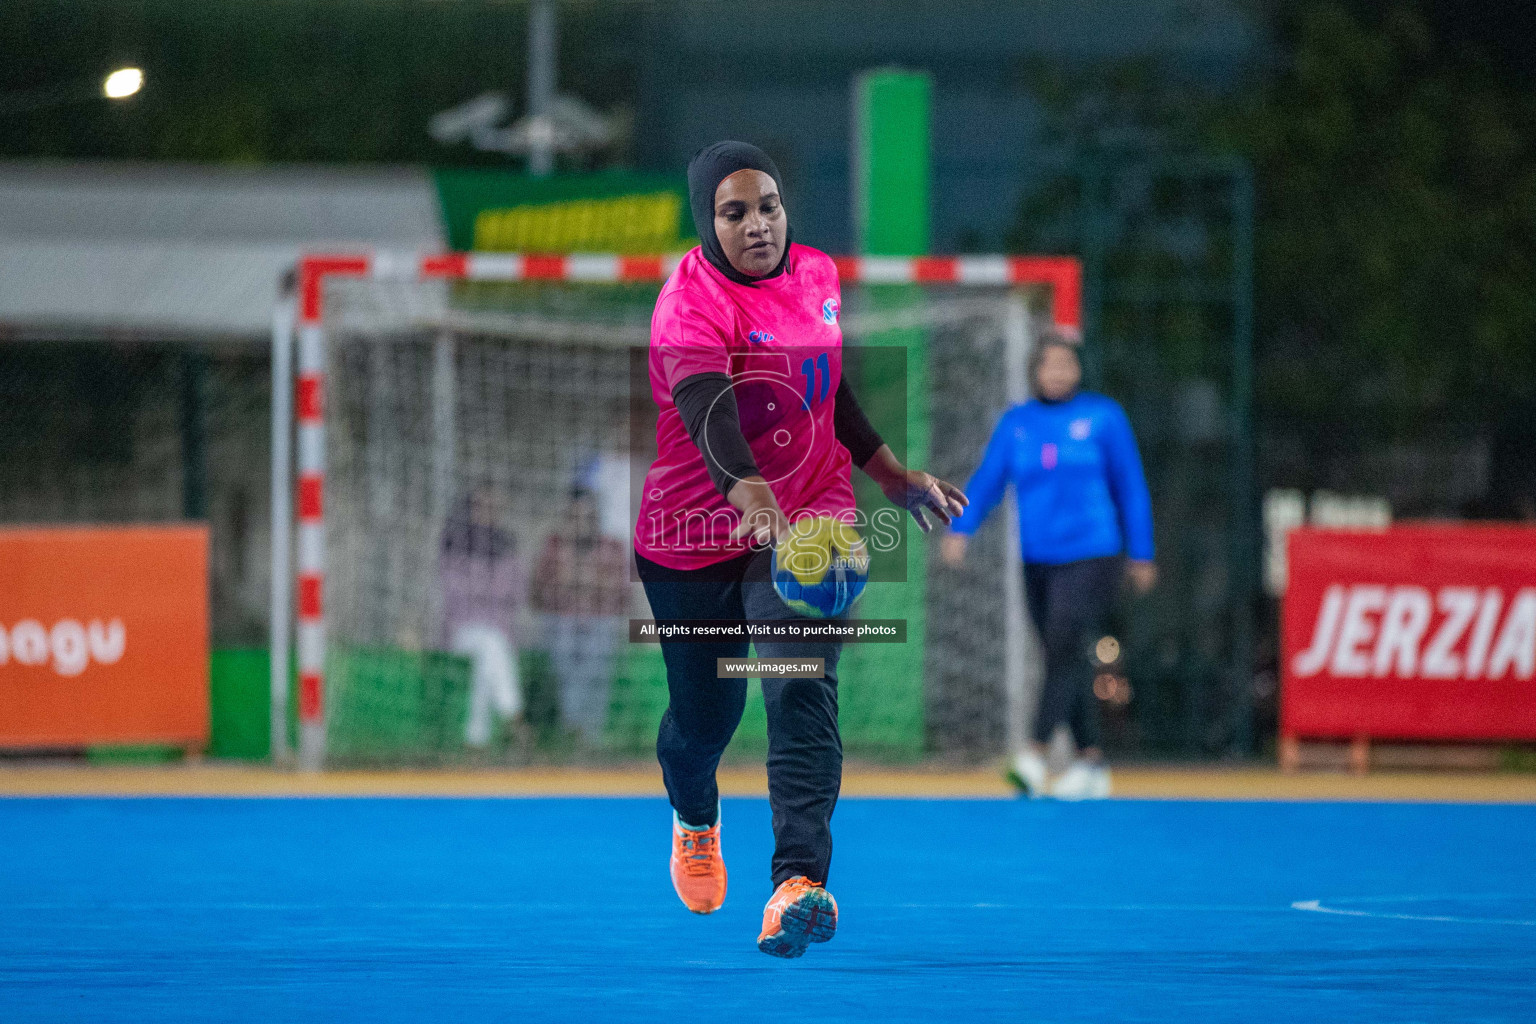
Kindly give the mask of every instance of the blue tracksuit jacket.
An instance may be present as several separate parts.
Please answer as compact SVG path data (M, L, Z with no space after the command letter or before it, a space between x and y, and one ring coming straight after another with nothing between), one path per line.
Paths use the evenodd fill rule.
M1123 553L1138 561L1154 557L1150 497L1132 429L1122 408L1109 397L1090 392L1081 392L1060 404L1032 400L1007 410L996 425L981 462L964 490L972 503L952 526L957 533L973 535L1000 500L1010 482L1015 487L1020 511L1020 549L1026 563L1057 564Z

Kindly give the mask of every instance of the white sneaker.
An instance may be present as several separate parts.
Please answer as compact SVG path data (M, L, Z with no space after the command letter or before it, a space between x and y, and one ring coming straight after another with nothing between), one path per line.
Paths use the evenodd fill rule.
M1057 780L1051 790L1053 796L1065 800L1103 799L1109 796L1111 791L1110 771L1106 766L1077 759Z
M1016 785L1021 783L1027 795L1033 797L1046 796L1048 771L1046 761L1037 753L1030 749L1017 754L1012 765Z

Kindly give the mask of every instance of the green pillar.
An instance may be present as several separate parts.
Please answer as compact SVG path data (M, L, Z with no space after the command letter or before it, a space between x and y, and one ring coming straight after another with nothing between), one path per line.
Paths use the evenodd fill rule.
M855 125L853 182L856 247L861 254L906 256L923 255L929 251L929 220L931 81L926 73L881 68L856 77L854 93Z
M929 252L931 80L925 73L883 69L864 73L855 79L853 161L854 228L859 254L914 257ZM905 582L872 581L856 613L861 618L900 618L909 623L906 645L852 644L845 647L840 668L840 715L847 747L890 755L919 757L925 748L925 629L927 544L908 520ZM922 468L928 461L930 428L927 335L922 329L906 329L860 339L863 344L905 348L905 424L904 437L886 434L895 452L907 465ZM864 301L873 309L909 307L923 302L923 289L915 286L871 286ZM851 380L857 394L868 394L877 404L900 380ZM876 489L856 473L860 505L870 511L886 503ZM886 359L864 360L878 377L880 368L900 369L901 363Z

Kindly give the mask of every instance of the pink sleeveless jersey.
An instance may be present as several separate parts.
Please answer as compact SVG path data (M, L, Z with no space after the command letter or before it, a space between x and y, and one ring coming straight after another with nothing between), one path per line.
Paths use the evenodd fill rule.
M738 511L716 490L706 469L705 456L693 442L671 396L676 383L698 373L721 372L731 375L743 432L761 472L790 520L807 513L851 518L854 507L850 454L834 437L834 398L841 374L840 288L834 261L818 250L792 243L785 273L748 286L731 281L709 264L697 247L685 256L660 293L652 320L649 354L650 385L659 410L656 435L658 454L645 479L634 539L636 552L666 567L692 570L748 551L747 543L728 539L740 521Z

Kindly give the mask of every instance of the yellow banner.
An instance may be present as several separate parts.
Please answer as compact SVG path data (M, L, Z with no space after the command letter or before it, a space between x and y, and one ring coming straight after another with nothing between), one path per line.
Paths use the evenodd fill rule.
M473 248L477 251L537 252L607 252L625 254L664 252L677 248L682 200L675 192L661 192L482 209L475 218Z

